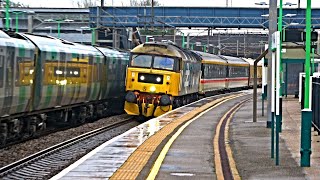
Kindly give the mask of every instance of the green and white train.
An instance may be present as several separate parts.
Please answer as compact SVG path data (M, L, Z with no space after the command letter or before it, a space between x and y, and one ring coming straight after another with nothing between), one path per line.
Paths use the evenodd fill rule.
M129 53L111 49L84 45L70 42L48 36L44 36L25 33L17 33L0 31L0 144L4 144L10 140L24 136L31 136L43 130L52 125L64 125L82 123L86 121L102 117L111 111L121 109L125 92L125 73L129 58Z

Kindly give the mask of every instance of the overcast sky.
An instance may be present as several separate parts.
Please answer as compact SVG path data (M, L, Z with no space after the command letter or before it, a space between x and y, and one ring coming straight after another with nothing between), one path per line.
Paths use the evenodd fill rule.
M169 6L194 6L215 7L225 7L226 5L226 0L157 0L162 4L160 5ZM30 7L55 7L64 8L62 7L69 8L76 7L75 5L77 1L83 1L81 0L11 0L14 2L21 2L25 4L30 5ZM269 0L228 0L229 4L229 6L236 7L264 7L262 6L258 6L253 3L260 2L269 2ZM129 5L130 0L105 0L105 5L108 6L112 5L116 6ZM320 0L312 0L312 7L315 7L320 8ZM289 2L297 4L299 0L283 0L284 3ZM302 8L306 7L306 0L301 0L301 6ZM99 5L100 0L92 0L95 1ZM296 8L298 7L296 6L291 6Z

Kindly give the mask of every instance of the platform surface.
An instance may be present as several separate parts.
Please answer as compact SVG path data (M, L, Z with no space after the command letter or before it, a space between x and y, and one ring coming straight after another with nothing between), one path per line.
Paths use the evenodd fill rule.
M301 110L297 99L289 98L283 100L283 131L280 135L280 166L275 166L275 160L271 158L271 130L266 127L267 116L261 116L261 100L258 101L258 122L252 123L252 100L244 104L235 114L230 124L229 131L229 144L231 148L237 169L242 179L319 179L320 171L320 139L314 131L312 134L312 148L313 152L311 157L312 167L306 168L300 168L300 131L301 119L300 114ZM214 158L213 139L218 120L234 105L246 97L242 97L224 102L222 106L219 106L205 113L187 126L172 144L166 155L158 173L155 179L216 179ZM204 103L194 103L193 105L164 116L157 121L149 121L107 142L81 159L52 179L108 179L126 162L133 152L151 137L159 130L171 123L171 121L192 111ZM147 177L149 171L148 168L153 166L148 162L143 171L136 172L138 178ZM158 153L159 149L155 148L151 153ZM141 159L137 160L138 165ZM212 101L212 99L205 102Z

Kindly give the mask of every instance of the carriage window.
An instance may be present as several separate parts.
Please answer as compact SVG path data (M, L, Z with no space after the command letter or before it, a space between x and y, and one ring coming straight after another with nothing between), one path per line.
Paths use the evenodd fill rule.
M6 86L9 87L7 86L12 86L13 72L12 62L11 59L7 59L6 70L6 80L5 78L6 82Z
M151 67L152 61L152 56L148 55L133 55L131 61L131 66L140 67L149 67L147 68Z
M4 56L0 56L0 88L4 87L3 86L4 71L4 66L3 68L4 64Z
M55 76L68 77L80 77L80 68L69 67L67 68L60 67L59 69L59 67L55 67L54 70L54 74Z

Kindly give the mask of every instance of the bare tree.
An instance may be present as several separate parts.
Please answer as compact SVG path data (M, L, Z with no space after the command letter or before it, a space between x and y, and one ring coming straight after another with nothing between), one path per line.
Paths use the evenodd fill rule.
M23 8L28 8L29 6L29 5L19 2L14 2L10 1L9 5L10 7ZM5 7L5 2L7 1L4 0L0 0L0 8L2 4L3 7Z
M152 0L130 0L130 6L152 6ZM154 0L153 5L156 6L160 6L160 3L156 0Z
M101 1L99 0L74 0L73 3L74 4L79 8L86 8L90 7L97 6L97 4Z

